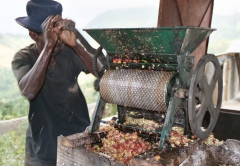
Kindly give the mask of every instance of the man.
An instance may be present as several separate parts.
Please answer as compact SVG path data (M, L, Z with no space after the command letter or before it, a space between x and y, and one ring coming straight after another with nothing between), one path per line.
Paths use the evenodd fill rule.
M92 64L93 55L87 52L80 44L76 42L76 37L73 32L69 31L63 30L64 24L67 20L61 18L62 9L62 5L56 1L48 0L32 0L27 3L27 17L22 17L15 19L19 24L29 30L29 36L36 42L22 49L16 53L12 62L12 69L18 81L21 92L29 101L30 105L28 118L29 124L26 134L26 143L25 166L45 166L56 165L57 136L62 135L66 136L76 133L83 132L90 123L86 101L78 85L77 80L78 75L82 71L86 73L90 72L93 73Z

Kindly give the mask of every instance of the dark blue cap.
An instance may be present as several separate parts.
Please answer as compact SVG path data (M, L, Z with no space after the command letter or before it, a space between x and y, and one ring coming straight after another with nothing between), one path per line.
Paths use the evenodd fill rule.
M62 14L62 5L58 2L51 0L29 0L26 7L28 17L22 17L16 18L17 23L18 23L24 27L32 31L38 32L42 33L42 30L41 25L45 20L48 16Z

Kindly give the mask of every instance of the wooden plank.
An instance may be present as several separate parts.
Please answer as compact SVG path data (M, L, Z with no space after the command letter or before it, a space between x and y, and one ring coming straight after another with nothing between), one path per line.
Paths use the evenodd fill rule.
M159 27L178 26L197 26L204 27L208 28L211 27L212 14L214 1L212 0L180 0L160 0L160 5L159 9L158 22L157 26ZM208 43L208 39L206 39L191 55L195 56L194 64L195 68L202 55L203 57L207 52Z
M228 91L229 77L229 60L228 60L224 62L223 71L223 102L228 100Z
M181 20L180 16L178 12L178 8L176 2L176 0L160 0L160 4L159 11L157 27L161 27L178 26L182 26Z
M3 134L17 129L18 126L24 122L28 121L27 120L27 116L24 117L18 118L17 118L9 120L1 121L0 122L0 134Z
M62 145L62 139L64 138L63 136L59 136L58 138L57 157L57 166L107 166L111 165L120 166L127 166L117 162L112 158L111 157L104 154L97 154L93 152L89 151L84 147L70 148Z
M227 101L223 102L221 109L222 110L235 110L239 112L240 112L240 93L232 99Z
M199 0L193 0L189 1L181 0L176 0L177 5L179 9L179 10L182 20L183 25L196 26L200 26L200 25L202 21L205 16L206 12L207 11L209 6L212 1L213 0L203 0L205 1Z
M101 142L101 138L103 138L106 134L103 132L99 132L93 133L91 134L87 132L82 132L84 133L79 133L75 134L65 137L62 138L62 145L67 146L65 147L75 148L77 147L86 145L94 143Z
M206 1L198 0L190 0L192 1L186 0L160 0L159 13L158 18L158 22L157 26L159 27L178 26L200 26L209 27L211 24L212 13L213 5L213 0L204 0Z
M237 66L238 73L239 83L239 91L240 89L240 54L238 53L236 53L235 56L235 58Z

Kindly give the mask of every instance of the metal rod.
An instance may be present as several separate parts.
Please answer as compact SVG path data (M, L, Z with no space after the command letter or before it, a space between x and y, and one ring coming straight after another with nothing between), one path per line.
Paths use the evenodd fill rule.
M159 131L154 131L150 130L152 131L144 129L137 127L129 125L126 125L118 123L113 123L114 126L119 126L129 128L135 130L135 129L140 131L148 133L152 133L161 135L161 132ZM100 121L103 123L108 124L108 121L102 120Z

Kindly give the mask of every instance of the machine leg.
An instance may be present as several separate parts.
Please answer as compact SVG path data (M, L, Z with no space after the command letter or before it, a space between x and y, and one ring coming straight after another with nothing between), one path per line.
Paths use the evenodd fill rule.
M169 139L171 132L172 127L177 110L178 111L180 104L182 101L182 99L175 97L171 97L169 104L169 106L167 112L167 113L164 124L161 134L161 137L159 145L159 150L162 150L165 142L167 138L168 139Z
M184 104L183 102L184 106L183 108L182 108L184 112L184 135L189 135L190 133L189 119L188 114L189 116L188 112L187 107L188 109L187 105L188 103L188 99L185 99Z
M93 117L91 124L89 128L89 133L91 133L96 132L99 128L101 119L102 119L103 114L105 106L106 103L105 103L100 95L99 95L95 109Z

